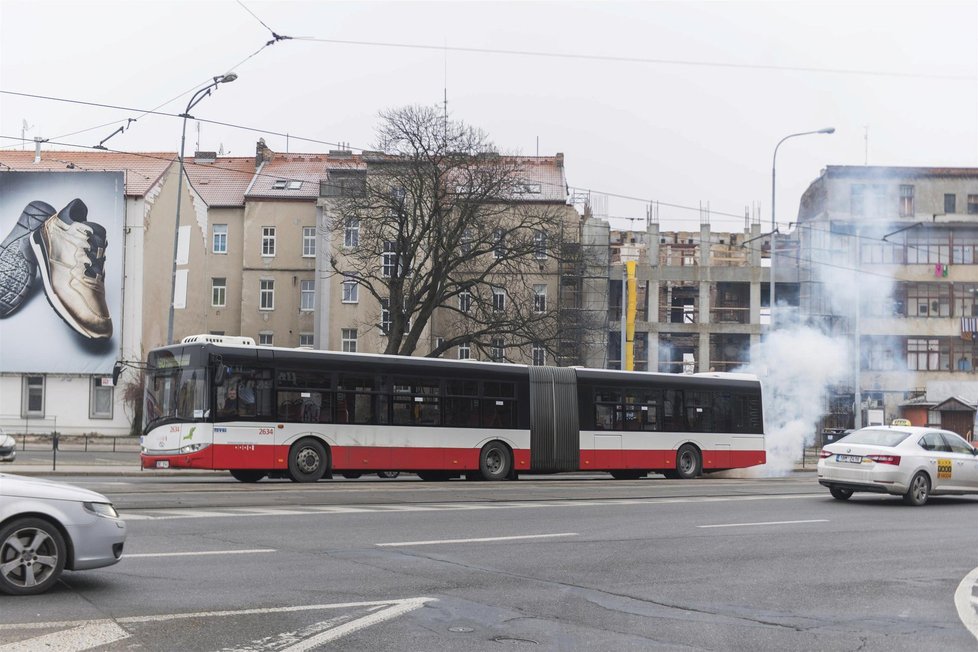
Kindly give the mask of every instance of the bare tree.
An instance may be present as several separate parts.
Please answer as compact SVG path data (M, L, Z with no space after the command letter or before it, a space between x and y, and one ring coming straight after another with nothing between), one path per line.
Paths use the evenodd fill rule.
M408 355L428 348L418 343L430 325L443 340L426 355L437 356L460 344L497 355L500 340L508 347L525 347L533 342L554 353L564 334L555 297L562 253L570 249L564 243L579 240L578 214L561 199L544 202L541 197L555 197L552 187L541 193L539 181L528 178L525 159L498 154L482 131L444 118L433 108L409 107L382 112L378 138L383 155L367 156L367 172L350 192L338 192L330 211L333 241L348 245L334 248L330 257L331 270L373 297L382 309L370 326L380 328L386 337L385 352ZM540 299L534 287L550 279L551 294L547 299Z

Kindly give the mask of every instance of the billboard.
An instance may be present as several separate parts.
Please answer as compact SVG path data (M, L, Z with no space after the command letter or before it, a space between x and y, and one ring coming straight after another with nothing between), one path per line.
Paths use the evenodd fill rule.
M0 354L0 371L26 373L110 373L120 348L123 274L124 176L122 172L22 172L0 171Z

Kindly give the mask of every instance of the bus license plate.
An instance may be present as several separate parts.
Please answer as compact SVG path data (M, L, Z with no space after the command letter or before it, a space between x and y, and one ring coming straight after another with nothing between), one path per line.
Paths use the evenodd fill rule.
M156 468L169 468L169 461L167 460L160 460L156 462Z
M862 460L862 456L844 455L840 454L836 456L838 462L848 463L861 464Z

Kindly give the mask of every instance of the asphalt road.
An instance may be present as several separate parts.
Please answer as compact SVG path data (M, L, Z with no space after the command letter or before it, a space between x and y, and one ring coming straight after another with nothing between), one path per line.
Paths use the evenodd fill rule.
M61 585L41 598L0 598L0 649L157 650L509 650L974 650L978 642L959 613L964 580L978 565L978 498L934 498L924 508L907 508L897 499L861 495L845 503L832 500L808 472L787 478L754 480L706 478L688 483L655 479L620 482L583 474L525 479L515 483L423 483L414 478L344 480L307 485L274 481L245 486L224 477L62 477L110 495L128 520L129 536L123 561L108 569L66 574Z

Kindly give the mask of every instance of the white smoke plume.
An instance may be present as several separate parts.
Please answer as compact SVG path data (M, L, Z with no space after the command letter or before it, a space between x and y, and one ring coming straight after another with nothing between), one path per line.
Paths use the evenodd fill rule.
M751 349L750 364L737 370L757 375L762 380L767 457L767 464L754 470L750 475L781 476L789 474L806 447L814 443L817 425L826 408L828 387L851 375L852 365L848 342L843 339L833 338L810 326L797 322L786 324L779 313L779 327Z

